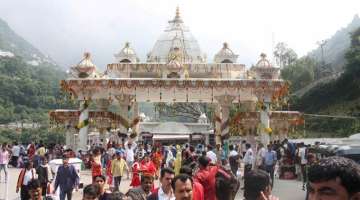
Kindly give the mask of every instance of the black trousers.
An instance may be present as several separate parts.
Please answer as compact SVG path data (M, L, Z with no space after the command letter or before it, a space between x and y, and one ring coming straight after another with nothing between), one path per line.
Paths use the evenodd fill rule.
M266 172L268 172L270 176L271 180L271 185L273 189L274 179L274 165L266 165L265 169L266 167Z
M21 186L20 196L21 200L29 200L30 198L28 186L24 185Z
M115 191L119 191L119 188L121 181L122 176L116 176L118 177L114 177L114 181Z

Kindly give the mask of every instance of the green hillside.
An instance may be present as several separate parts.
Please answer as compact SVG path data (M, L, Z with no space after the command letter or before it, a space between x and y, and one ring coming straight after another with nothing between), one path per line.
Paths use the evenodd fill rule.
M360 131L360 54L360 27L351 33L351 45L345 55L346 63L344 67L344 71L339 78L331 82L319 85L315 87L299 99L293 99L292 107L293 109L302 111L306 113L313 113L329 115L338 115L351 117L347 119L339 118L328 118L323 120L317 119L310 119L310 121L317 121L313 128L319 131L324 130L335 133L339 136L346 136Z
M0 126L0 142L18 140L22 142L37 141L41 139L47 142L53 141L63 141L63 134L49 135L48 126L48 111L52 109L65 108L70 103L63 101L64 97L60 92L60 80L65 78L66 73L60 69L57 65L52 62L50 58L45 57L42 53L21 37L14 32L5 22L0 19ZM42 128L29 130L21 129L21 134L15 134L20 132L10 128L6 128L8 124L14 122L18 123L35 124L40 125Z

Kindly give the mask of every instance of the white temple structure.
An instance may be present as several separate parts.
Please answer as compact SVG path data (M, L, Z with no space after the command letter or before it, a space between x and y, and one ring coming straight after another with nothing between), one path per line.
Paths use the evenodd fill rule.
M292 127L301 123L301 115L297 112L280 111L282 104L286 103L286 97L288 93L288 84L279 77L279 68L272 65L267 59L265 54L261 54L260 60L249 70L242 64L237 63L238 55L231 50L228 44L224 43L222 48L213 58L214 63L206 63L206 55L201 51L198 43L184 24L177 7L174 19L169 21L169 25L157 41L147 57L146 62L141 62L128 42L115 56L115 63L108 64L104 72L100 74L90 59L90 54L85 54L84 59L77 65L70 69L69 78L61 82L61 88L80 103L79 111L67 110L55 110L50 113L51 119L54 124L65 124L69 129L69 137L74 134L78 134L78 148L86 150L87 136L90 128L95 127L100 133L103 142L109 130L119 130L123 133L127 133L130 128L134 132L130 135L131 139L141 139L141 135L146 132L152 134L154 138L170 137L179 133L172 132L173 128L163 128L172 124L162 124L158 122L141 122L142 117L139 116L139 102L166 103L183 102L206 103L211 105L215 110L214 119L209 119L204 115L199 116L198 125L171 123L176 127L180 127L187 132L185 138L191 138L196 128L206 126L205 131L199 131L195 133L207 135L213 134L217 144L227 140L235 133L244 137L256 138L266 144L271 140L286 137ZM247 105L247 111L238 113L234 117L230 118L230 110L233 104L240 105ZM120 109L119 114L111 113L108 109L111 104L118 104ZM96 110L89 110L89 104L96 104ZM74 144L69 138L68 142Z

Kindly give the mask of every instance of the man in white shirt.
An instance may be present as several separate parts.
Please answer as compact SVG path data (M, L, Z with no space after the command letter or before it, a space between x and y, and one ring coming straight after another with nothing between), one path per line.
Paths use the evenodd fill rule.
M13 167L17 167L18 159L20 155L20 148L17 142L14 142L12 149L12 153L11 164Z
M265 170L264 162L264 158L265 156L266 150L263 144L261 142L258 147L258 151L256 157L256 167L259 169Z
M254 159L254 156L253 151L251 147L251 144L247 143L246 146L246 152L244 158L245 170L247 165L250 171L251 170Z
M130 142L126 142L125 145L125 153L127 165L130 166L127 174L128 179L130 178L131 170L131 166L132 166L134 162L134 158L135 150L137 146L138 145L134 142L128 143Z
M230 151L229 156L229 162L232 173L233 173L236 177L238 169L239 165L239 159L240 157L238 153L235 149L233 145L230 145L229 148Z
M213 151L213 147L210 145L208 145L208 150L206 154L206 156L210 159L212 164L216 164L217 162L217 157L215 153Z
M161 187L158 188L154 190L154 191L148 198L148 200L175 200L174 192L173 192L171 184L173 179L174 179L175 173L171 168L163 168L161 171L160 175L160 179Z
M305 181L306 174L305 174L306 172L305 171L306 165L308 161L307 160L307 149L304 143L301 143L299 149L299 154L298 154L300 158L301 175L302 176L303 186L303 190L305 190L306 180Z
M251 144L247 143L246 142L245 149L246 147L246 152L243 160L244 162L245 167L244 168L244 188L242 188L243 190L246 186L247 180L247 176L250 171L251 171L254 160L254 157L253 152L251 148Z

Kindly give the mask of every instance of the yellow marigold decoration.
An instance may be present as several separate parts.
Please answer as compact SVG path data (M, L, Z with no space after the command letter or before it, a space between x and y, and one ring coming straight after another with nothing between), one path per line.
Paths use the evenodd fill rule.
M272 129L269 127L268 127L264 129L266 133L271 134L272 133Z

